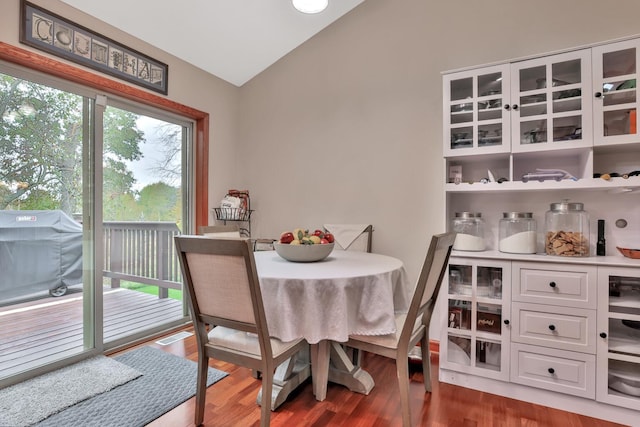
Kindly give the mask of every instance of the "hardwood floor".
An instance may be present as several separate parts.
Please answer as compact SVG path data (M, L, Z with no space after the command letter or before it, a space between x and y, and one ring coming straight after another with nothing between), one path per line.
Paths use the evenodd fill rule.
M440 427L509 427L513 426L534 427L550 426L567 427L611 427L620 425L600 420L442 383L436 382L438 366L436 357L432 365L433 393L424 394L422 371L415 365L411 372L412 414L414 425ZM281 407L272 413L271 426L277 427L304 426L397 427L402 425L394 362L376 355L364 354L362 365L374 378L376 385L368 396L351 392L342 386L329 384L326 401L315 401L310 381L302 384ZM211 361L210 366L228 372L229 376L208 389L204 426L245 427L259 425L260 410L255 401L261 382L253 378L249 370L218 361ZM170 427L193 426L194 398L188 401L151 423L149 427ZM154 343L147 344L174 354L197 360L195 337L191 337L164 347Z

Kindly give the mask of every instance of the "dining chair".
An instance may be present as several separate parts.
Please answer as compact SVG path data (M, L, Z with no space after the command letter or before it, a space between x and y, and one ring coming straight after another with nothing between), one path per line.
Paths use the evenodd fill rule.
M213 238L240 238L241 236L240 229L238 224L226 224L224 225L202 226L198 226L198 234Z
M372 252L372 240L373 226L370 224L324 224L323 227L325 231L333 234L335 238L335 242L340 249L367 252Z
M261 426L269 426L274 372L280 364L307 347L306 341L301 338L287 343L270 337L251 243L249 239L213 239L202 236L175 236L175 241L186 290L198 348L198 370L196 388L195 424L199 427L203 423L206 394L206 382L209 358L214 358L248 368L261 373L262 381L261 410Z
M422 348L422 363L425 392L431 392L431 367L429 347L429 325L443 278L446 271L449 258L455 238L455 233L446 233L433 236L408 310L406 314L396 314L396 322L397 332L393 334L378 336L351 335L346 344L349 347L395 359L401 402L403 426L407 427L411 426L411 418L409 390L409 361L408 354L419 341Z

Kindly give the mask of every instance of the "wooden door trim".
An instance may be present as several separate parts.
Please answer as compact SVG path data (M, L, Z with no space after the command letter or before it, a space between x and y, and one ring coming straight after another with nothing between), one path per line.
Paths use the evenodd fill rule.
M195 202L195 231L200 226L208 224L208 168L209 146L209 114L132 86L57 60L4 42L0 42L0 59L37 71L110 94L164 110L194 120L196 124L195 135L195 163L194 190Z

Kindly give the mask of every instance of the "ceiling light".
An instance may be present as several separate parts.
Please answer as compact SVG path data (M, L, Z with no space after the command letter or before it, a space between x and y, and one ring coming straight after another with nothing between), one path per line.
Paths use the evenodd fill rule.
M303 13L312 14L318 13L323 11L327 8L328 4L328 0L292 0L293 6L299 11Z

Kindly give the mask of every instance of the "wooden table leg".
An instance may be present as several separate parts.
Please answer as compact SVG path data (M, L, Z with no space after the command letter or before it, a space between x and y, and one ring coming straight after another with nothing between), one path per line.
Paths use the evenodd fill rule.
M326 396L329 371L330 345L328 340L321 340L319 343L311 345L311 359L312 373L313 391L317 401L321 401L325 400Z
M290 393L299 385L307 379L311 374L311 369L309 361L309 355L307 351L302 351L288 359L277 367L274 376L273 386L271 400L271 410L273 411L285 401ZM262 387L257 395L257 402L259 406L262 398Z
M360 368L360 366L354 366L351 360L340 343L334 342L330 342L330 358L331 362L329 367L328 380L346 386L351 391L367 395L371 391L375 384L370 374Z
M302 352L283 363L276 369L271 402L271 409L274 410L283 403L291 392L311 375L313 384L313 390L316 400L321 401L326 399L328 381L346 386L351 391L367 395L371 391L375 384L371 376L359 366L354 366L350 357L340 343L322 339L319 343L310 345L310 355L305 352ZM256 400L260 404L262 390L261 389ZM309 356L312 363L309 365Z

